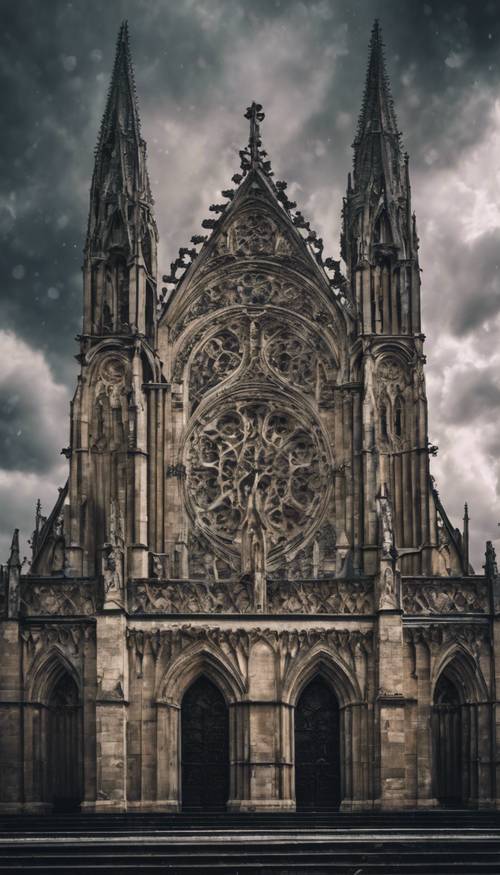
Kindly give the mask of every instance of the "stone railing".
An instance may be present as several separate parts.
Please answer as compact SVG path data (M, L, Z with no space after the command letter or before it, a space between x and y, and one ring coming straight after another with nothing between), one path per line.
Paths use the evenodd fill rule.
M466 614L470 613L483 614L489 612L488 586L484 577L457 577L441 578L403 577L402 581L403 609L406 614L426 615L437 614Z
M49 580L34 577L22 580L20 610L21 616L29 617L52 616L93 616L98 608L97 584L95 580L71 578L73 579Z

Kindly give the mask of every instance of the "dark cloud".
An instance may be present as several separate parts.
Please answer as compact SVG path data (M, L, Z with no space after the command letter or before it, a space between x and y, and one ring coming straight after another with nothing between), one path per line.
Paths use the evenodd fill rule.
M0 60L2 140L0 150L0 326L25 344L27 366L45 361L48 384L73 389L76 371L74 337L81 325L81 271L93 153L109 79L117 30L122 17L129 18L139 98L161 238L161 272L194 232L238 165L237 151L248 136L242 114L250 100L259 99L268 111L263 133L277 176L288 180L291 194L325 239L325 250L338 254L341 200L351 160L351 145L363 89L369 33L375 16L381 19L397 113L411 159L412 184L422 247L424 321L427 329L432 422L440 441L446 479L456 461L453 428L471 428L470 419L496 409L495 376L484 370L500 345L497 251L500 238L500 183L497 179L496 154L500 148L500 115L493 112L500 84L500 12L497 2L433 0L223 0L19 0L3 4ZM60 476L59 449L66 441L46 430L38 443L32 437L39 412L33 393L21 392L13 372L0 384L9 413L2 428L4 489L12 470L32 468L32 479L22 495L39 488L48 495L50 477ZM468 432L469 446L482 462L479 477L485 477L493 456ZM442 482L443 499L450 497L451 513L460 514L460 494ZM51 389L44 402L48 410L60 404L58 392ZM468 361L486 374L481 383L474 371L464 377ZM456 401L450 388L455 378L462 380ZM481 520L486 516L488 498L479 498ZM20 400L10 409L16 392Z

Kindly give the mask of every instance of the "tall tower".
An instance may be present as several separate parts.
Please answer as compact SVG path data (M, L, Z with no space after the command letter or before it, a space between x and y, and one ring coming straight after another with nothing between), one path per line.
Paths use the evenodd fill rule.
M88 229L84 257L84 313L80 349L81 374L72 406L69 495L69 528L68 572L89 575L100 572L103 557L111 556L113 546L125 553L123 573L146 573L147 555L146 467L147 463L146 406L142 383L155 381L160 371L156 352L156 315L157 233L146 163L146 145L141 133L126 21L120 28L111 83L97 145L91 190Z
M438 504L432 488L429 467L428 421L420 311L420 275L415 217L412 213L408 155L403 150L386 70L380 26L376 20L372 31L365 88L355 141L353 174L349 176L343 212L342 255L345 261L352 295L358 310L358 345L363 386L363 396L364 564L367 571L376 571L376 547L381 539L376 510L378 496L385 495L391 503L394 520L394 534L403 573L418 574L437 571L434 548L439 545L439 526L444 527L454 556L455 571L461 571L463 563L455 533L446 517L438 522Z

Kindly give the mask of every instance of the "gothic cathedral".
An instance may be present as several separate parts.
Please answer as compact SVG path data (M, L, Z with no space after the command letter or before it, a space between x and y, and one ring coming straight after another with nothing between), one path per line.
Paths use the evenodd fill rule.
M288 196L286 183L275 179L261 141L262 107L254 103L247 111L249 143L240 153L241 169L203 224L207 234L191 238L157 289L157 230L140 126L126 23L120 31L111 83L96 151L83 270L83 326L78 357L81 369L71 408L67 482L47 519L37 510L30 570L21 568L17 529L0 580L0 812L101 811L171 811L217 807L239 812L331 808L346 810L498 806L500 802L500 578L490 541L483 575L469 565L467 511L462 533L450 523L430 475L426 401L417 230L411 203L408 157L403 151L386 72L379 24L372 31L367 77L343 211L342 264L323 256L323 242Z

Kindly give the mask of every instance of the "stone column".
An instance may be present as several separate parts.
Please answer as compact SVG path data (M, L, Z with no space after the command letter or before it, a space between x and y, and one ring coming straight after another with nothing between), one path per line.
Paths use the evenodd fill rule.
M403 644L402 613L399 607L384 607L392 602L386 596L390 590L394 593L393 604L399 604L399 596L395 587L400 585L397 581L397 572L390 568L389 563L382 561L379 585L378 642L378 690L377 701L379 736L379 796L375 803L376 807L385 809L405 807L405 702L403 682ZM388 583L387 572L392 573L396 580L391 587Z
M433 793L432 770L432 725L431 716L432 712L430 666L430 654L428 646L421 633L415 640L415 663L417 679L417 714L416 737L417 763L417 790L416 807L421 808L435 807L439 804Z
M95 802L86 801L81 808L93 811L125 811L127 806L126 787L126 742L128 691L128 655L126 647L126 619L122 610L108 610L97 617L96 634L96 664L97 686L96 711L96 778L97 792Z
M291 794L292 782L290 773L292 769L291 744L291 707L277 701L276 664L275 654L267 643L260 641L252 646L249 661L249 698L232 706L231 796L228 802L228 811L268 811L295 810L295 802Z
M23 693L22 689L20 639L17 619L10 619L0 622L0 658L1 662L0 685L0 814L21 812L23 805L23 755L22 744L23 726L22 707Z

